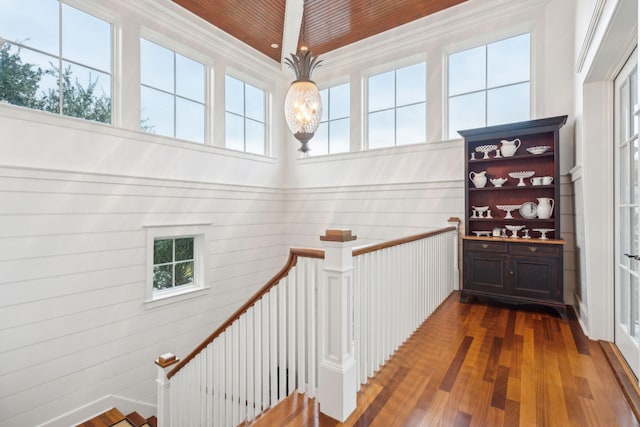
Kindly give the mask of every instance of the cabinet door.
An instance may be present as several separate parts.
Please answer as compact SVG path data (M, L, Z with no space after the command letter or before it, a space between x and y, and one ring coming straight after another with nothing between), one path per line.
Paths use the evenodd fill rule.
M562 301L562 295L560 291L559 270L559 264L556 258L538 257L526 257L512 256L509 267L509 275L511 278L511 294L514 295L547 300Z
M483 252L465 251L464 289L475 290L504 294L507 292L506 281L505 282L506 255L488 252Z

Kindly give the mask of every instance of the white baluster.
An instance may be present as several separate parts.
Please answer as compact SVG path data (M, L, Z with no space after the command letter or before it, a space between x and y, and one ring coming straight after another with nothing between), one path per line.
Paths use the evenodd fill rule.
M287 345L288 349L286 378L287 376L287 386L285 396L287 396L295 390L296 370L296 308L296 283L295 279L298 268L297 266L293 269L292 269L286 279L287 299L286 304L287 310Z
M275 405L278 400L278 321L278 287L281 285L277 285L269 292L270 296L269 323L270 327L269 331L270 353L270 363L269 368L270 382L269 389L270 396L269 407L275 406Z
M286 284L281 282L278 286L278 344L278 395L277 400L280 401L286 396L285 392L286 386L286 373L287 363L286 356L287 344L286 340L287 334L286 328L287 324L286 313Z
M315 261L306 272L306 280L308 285L307 300L307 338L308 342L307 363L309 375L308 376L308 386L307 390L309 397L315 397L316 393L316 380L317 376L316 367L316 356L317 352L316 341L316 285L318 264Z
M247 371L246 378L246 392L247 406L245 419L250 420L254 418L254 385L255 381L254 372L254 307L250 307L247 311L246 315L247 319L246 354L246 367Z
M264 296L262 300L257 301L254 307L254 343L253 348L254 354L253 358L254 362L254 380L253 384L254 388L254 404L255 408L253 416L254 417L258 416L262 411L262 360L268 357L268 349L266 352L262 346L262 339L263 335L261 322L262 320L262 307Z
M299 258L295 276L295 280L297 291L297 303L295 304L297 312L296 320L297 326L297 353L296 357L298 362L297 367L298 393L304 393L306 386L306 339L305 335L306 327L306 321L305 298L306 292L305 273L309 266L309 260L305 258Z
M247 376L247 319L246 315L242 315L238 320L239 327L238 332L238 344L239 352L238 356L239 367L238 371L239 375L238 390L238 398L237 396L239 413L238 424L242 421L246 420Z

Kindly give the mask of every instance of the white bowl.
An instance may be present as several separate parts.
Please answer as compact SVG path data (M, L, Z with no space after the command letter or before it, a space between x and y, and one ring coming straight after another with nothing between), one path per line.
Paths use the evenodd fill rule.
M500 187L508 180L505 178L491 178L490 181L495 187Z
M551 149L551 147L549 146L535 146L533 147L527 148L526 151L532 154L537 155L542 154Z

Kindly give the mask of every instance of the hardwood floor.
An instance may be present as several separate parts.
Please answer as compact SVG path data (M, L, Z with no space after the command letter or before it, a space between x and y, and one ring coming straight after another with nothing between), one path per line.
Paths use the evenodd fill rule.
M358 394L358 407L344 424L320 414L317 401L294 394L250 425L255 427L270 426L435 426L637 426L638 422L626 401L599 344L586 338L575 320L563 321L554 311L539 307L534 310L520 309L483 302L460 304L458 293L453 293L443 304L412 336Z

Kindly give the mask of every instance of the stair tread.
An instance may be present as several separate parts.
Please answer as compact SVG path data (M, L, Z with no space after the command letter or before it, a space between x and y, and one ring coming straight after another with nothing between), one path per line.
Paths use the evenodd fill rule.
M143 417L138 413L134 411L126 415L126 419L132 424L136 427L140 427L146 423L146 419Z
M131 423L130 423L126 418L110 426L111 427L136 427Z
M155 415L148 418L147 419L147 423L148 423L150 427L157 427L157 418Z
M76 427L109 427L125 418L124 414L116 408L113 408L83 423L77 425Z

